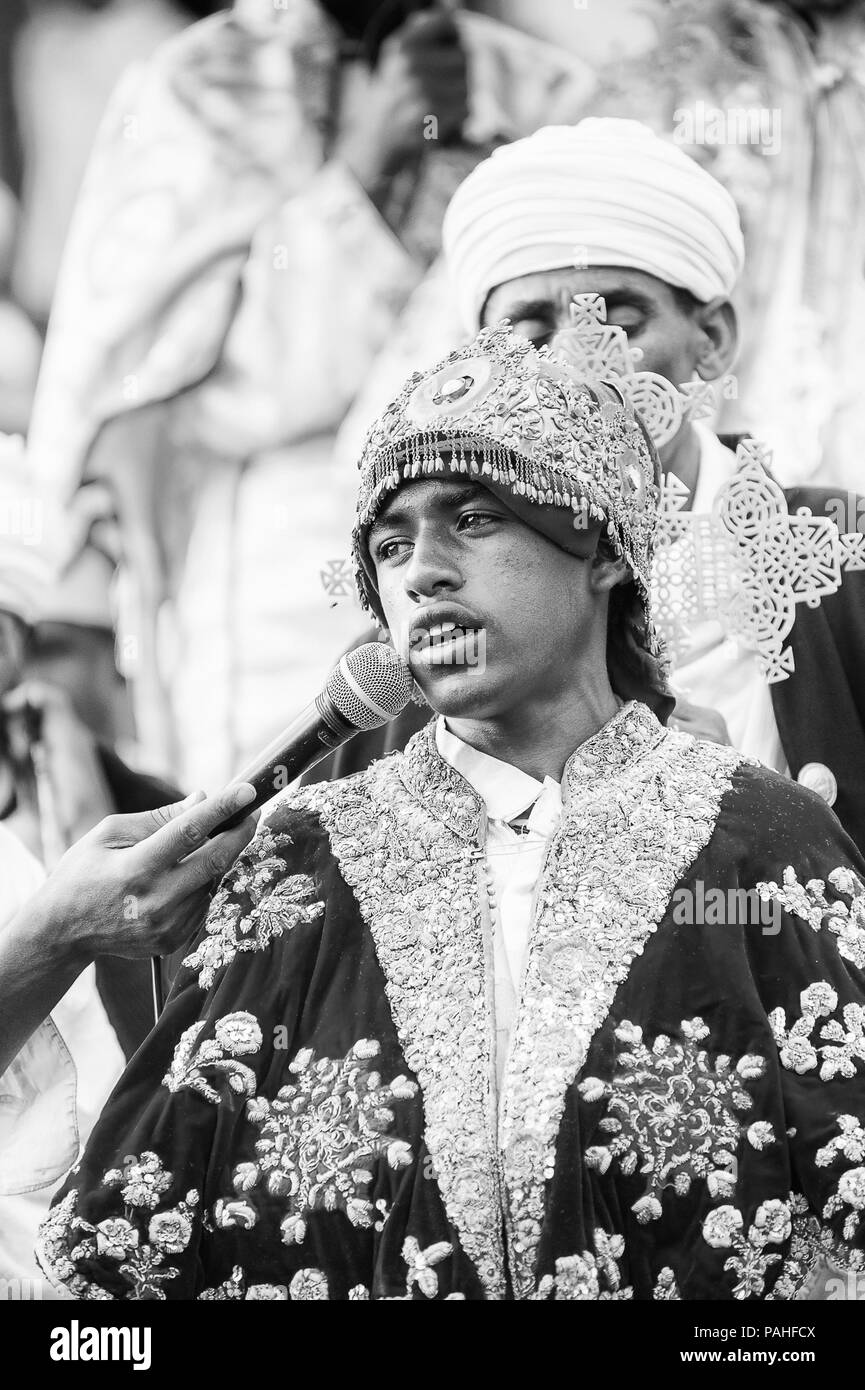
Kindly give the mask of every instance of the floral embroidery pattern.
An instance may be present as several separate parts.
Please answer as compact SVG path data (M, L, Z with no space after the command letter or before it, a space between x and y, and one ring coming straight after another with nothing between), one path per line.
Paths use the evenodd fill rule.
M669 1266L665 1266L659 1273L653 1289L653 1299L657 1301L681 1301L681 1297L674 1271Z
M556 1144L567 1092L583 1066L592 1038L606 1017L616 992L663 917L674 886L712 834L721 800L742 757L734 751L664 730L643 705L629 705L572 756L565 770L566 806L561 829L549 849L504 1085L500 1124L514 1284L517 1297L530 1296L544 1210L546 1182L553 1176Z
M187 1086L211 1104L220 1104L220 1093L205 1079L203 1068L224 1074L232 1091L240 1095L253 1096L256 1088L255 1074L249 1066L236 1060L240 1056L257 1052L262 1044L262 1034L257 1019L249 1012L240 1011L228 1014L217 1020L214 1026L214 1037L199 1044L197 1039L208 1024L204 1021L197 1022L183 1032L174 1053L171 1065L162 1082L173 1093Z
M846 1216L843 1228L844 1240L851 1241L855 1238L865 1210L865 1148L865 1131L857 1117L845 1114L838 1117L839 1135L817 1151L815 1161L818 1166L827 1167L833 1165L839 1157L857 1165L846 1170L839 1178L835 1194L830 1197L823 1209L823 1216L827 1219L848 1207L852 1209Z
M425 1140L448 1215L490 1298L502 1298L505 1289L495 1118L492 1013L483 985L487 974L479 873L482 808L474 791L438 754L431 725L411 740L403 756L381 760L360 777L305 789L292 802L312 807L320 814L344 878L353 891L371 933L385 977L386 993L407 1065L420 1081L424 1100Z
M827 1219L846 1206L852 1207L852 1211L846 1216L843 1229L844 1238L849 1241L853 1240L863 1219L861 1214L865 1208L865 1167L860 1166L846 1170L839 1179L836 1194L829 1199L824 1208L823 1214Z
M453 1247L450 1242L437 1242L422 1250L415 1237L408 1236L404 1243L402 1253L408 1267L407 1282L407 1293L416 1284L426 1298L435 1298L438 1292L438 1276L434 1267L452 1253Z
M768 1246L784 1244L792 1234L791 1205L789 1200L769 1199L760 1204L747 1234L742 1233L744 1224L742 1213L729 1204L712 1209L703 1221L703 1238L712 1247L718 1249L732 1249L733 1253L725 1262L724 1269L738 1276L733 1291L734 1298L741 1299L764 1293L766 1274L773 1265L782 1261L782 1255L776 1251L769 1251Z
M123 1172L115 1168L105 1173L102 1186L121 1189L125 1215L107 1218L94 1225L77 1216L77 1191L73 1189L50 1213L42 1227L40 1252L44 1267L61 1280L75 1297L112 1299L111 1294L86 1280L76 1269L77 1262L100 1258L114 1261L130 1288L129 1298L135 1300L166 1299L162 1285L178 1276L180 1270L165 1262L168 1256L181 1254L188 1248L193 1232L195 1212L200 1200L198 1192L191 1189L175 1207L161 1212L153 1211L173 1181L156 1154L147 1150Z
M791 1216L791 1240L788 1254L772 1287L766 1294L767 1301L791 1300L800 1297L811 1276L820 1257L819 1225L806 1200L801 1194L790 1193L789 1208Z
M618 987L660 920L676 882L708 840L740 754L664 730L647 708L632 702L572 756L565 773L565 812L539 890L535 928L498 1118L511 1268L517 1298L533 1295L536 1249L564 1100ZM486 996L487 965L481 906L482 802L467 782L438 755L432 724L412 739L403 756L383 760L354 780L304 790L292 803L317 810L374 939L403 1053L423 1089L428 1145L449 1218L491 1298L504 1295L504 1271L500 1237L501 1181L497 1149L491 1001Z
M624 1252L624 1237L617 1235L609 1235L598 1228L594 1233L595 1251L555 1259L555 1274L543 1276L531 1297L535 1300L602 1301L633 1299L633 1290L630 1286L622 1288L619 1262Z
M799 1074L804 1074L820 1065L821 1080L828 1081L840 1076L848 1080L857 1074L856 1060L865 1062L865 1007L855 1003L846 1004L842 1010L843 1023L833 1018L821 1027L819 1036L824 1043L816 1045L812 1036L819 1019L829 1018L838 1006L837 992L826 982L818 981L804 989L800 994L801 1018L788 1028L785 1010L779 1007L771 1011L768 1017L779 1050L782 1066Z
M789 1253L782 1270L772 1289L766 1295L767 1300L790 1300L809 1296L811 1282L828 1263L832 1269L860 1273L865 1267L865 1249L851 1249L837 1238L831 1228L821 1225L804 1196L791 1193L792 1235Z
M865 886L851 870L842 866L829 873L828 882L836 892L850 898L850 904L846 903L839 897L830 903L826 897L824 880L811 879L804 885L800 884L793 867L784 869L782 887L774 882L761 882L756 887L763 901L777 900L787 912L797 916L818 933L824 925L837 936L839 953L859 968L865 970Z
M435 1267L443 1262L453 1251L452 1242L437 1242L423 1249L415 1237L408 1236L403 1243L402 1256L407 1268L405 1294L387 1296L385 1301L413 1301L415 1287L428 1299L435 1299L439 1293L439 1277ZM444 1301L464 1301L465 1295L458 1292L447 1294ZM361 1292L350 1291L349 1297L370 1297L364 1288Z
M647 1192L632 1207L641 1224L661 1217L660 1192L668 1186L681 1195L688 1193L695 1178L707 1181L712 1196L726 1195L733 1182L731 1167L743 1128L735 1112L750 1109L753 1100L743 1087L743 1080L762 1076L766 1065L762 1058L748 1054L735 1065L723 1054L713 1059L697 1045L710 1034L702 1019L696 1018L681 1023L684 1042L674 1042L662 1033L649 1048L643 1040L641 1028L625 1020L614 1032L625 1048L617 1057L617 1074L610 1084L590 1076L577 1087L586 1101L607 1100L607 1112L598 1127L612 1137L607 1144L589 1147L584 1155L587 1165L604 1173L615 1160L624 1174L648 1173ZM755 1148L773 1141L772 1126L762 1121L747 1132Z
M317 1269L307 1268L298 1271L292 1278L289 1285L289 1295L292 1300L319 1301L329 1299L328 1282L324 1273Z
M237 1265L233 1269L231 1277L215 1288L205 1290L197 1297L204 1301L330 1300L328 1279L320 1269L305 1268L296 1272L288 1285L260 1284L246 1285L246 1277L241 1266ZM389 1297L384 1301L413 1301L415 1287L429 1300L439 1296L439 1282L436 1267L452 1253L453 1247L450 1242L439 1242L422 1249L416 1238L410 1236L404 1241L402 1253L407 1268L405 1293ZM370 1289L359 1283L348 1290L348 1301L371 1301ZM447 1294L445 1301L464 1300L464 1295L460 1293Z
M314 1058L311 1049L302 1049L288 1066L295 1082L282 1086L272 1102L260 1097L247 1102L248 1118L261 1130L255 1146L258 1161L240 1163L232 1176L237 1195L250 1193L262 1184L271 1195L287 1198L289 1212L281 1224L282 1241L287 1245L303 1243L310 1211L343 1211L355 1227L370 1228L377 1212L369 1196L374 1164L382 1157L394 1171L406 1167L414 1157L408 1143L388 1136L395 1120L394 1105L415 1097L418 1084L401 1075L385 1085L370 1064L381 1049L376 1040L360 1040L343 1059ZM224 1215L229 1208L224 1204L220 1211Z
M841 1133L833 1139L825 1146L817 1150L815 1161L818 1166L830 1166L839 1155L854 1163L862 1163L865 1159L865 1131L857 1117L847 1114L838 1116L837 1122Z
M199 1301L288 1301L329 1300L328 1281L323 1272L313 1268L305 1268L296 1272L288 1286L269 1283L255 1283L247 1286L244 1271L240 1265L235 1265L230 1278L214 1288L208 1288L198 1295Z
M205 927L206 935L196 949L183 960L184 966L199 971L199 986L209 990L219 970L233 960L238 952L266 950L272 940L302 924L317 921L324 913L324 904L317 900L314 882L308 875L300 874L286 877L283 851L293 842L287 833L274 833L263 825L213 897ZM252 905L249 910L239 898L244 893Z

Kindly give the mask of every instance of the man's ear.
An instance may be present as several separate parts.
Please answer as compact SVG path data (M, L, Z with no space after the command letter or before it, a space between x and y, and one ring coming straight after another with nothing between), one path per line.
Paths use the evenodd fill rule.
M591 562L590 585L592 592L597 593L608 592L618 585L629 581L632 577L630 569L625 561L604 546L599 548Z
M725 375L731 367L736 357L739 339L737 315L730 299L717 298L704 305L699 305L694 312L694 318L698 333L697 354L695 369L699 377L705 381L713 381Z

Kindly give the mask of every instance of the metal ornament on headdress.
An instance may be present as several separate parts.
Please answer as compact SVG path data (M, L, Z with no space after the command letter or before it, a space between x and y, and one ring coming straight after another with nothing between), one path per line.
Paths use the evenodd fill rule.
M602 382L615 385L626 401L640 416L658 451L674 438L684 419L698 419L710 415L714 407L714 395L710 385L701 381L688 382L677 387L656 373L637 370L643 354L641 349L630 347L625 329L606 323L606 307L604 299L598 294L574 295L570 308L570 326L559 331L552 340L551 348L571 366L578 376L591 383Z
M489 482L532 504L572 509L575 529L605 522L612 545L630 569L644 602L648 640L654 641L649 596L652 546L660 494L657 459L630 406L606 386L586 382L550 348L536 349L504 322L481 331L474 340L426 373L415 373L367 435L360 461L360 483L354 541L358 589L364 606L376 612L374 576L366 567L365 536L383 500L404 481L426 475L467 474Z
M662 494L660 529L654 559L652 584L653 612L674 664L686 653L692 628L705 620L718 620L727 634L757 654L762 674L770 684L787 679L794 669L794 652L784 645L795 623L797 603L814 607L840 587L843 571L865 570L865 532L842 533L831 518L815 516L805 507L790 515L784 492L770 474L771 453L758 442L748 439L738 444L736 472L717 494L710 513L695 514L683 511L689 490L671 474L665 478Z

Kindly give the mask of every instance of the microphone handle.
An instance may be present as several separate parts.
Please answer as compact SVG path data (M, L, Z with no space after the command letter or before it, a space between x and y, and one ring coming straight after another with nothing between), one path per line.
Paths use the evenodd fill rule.
M251 783L256 791L255 799L212 829L208 839L240 824L249 814L271 799L297 778L359 731L341 715L324 691L319 696L250 763L229 783L229 787L242 783Z

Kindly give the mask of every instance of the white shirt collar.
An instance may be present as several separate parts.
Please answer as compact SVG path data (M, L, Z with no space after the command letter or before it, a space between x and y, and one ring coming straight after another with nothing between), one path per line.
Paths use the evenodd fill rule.
M441 756L472 785L484 801L490 819L508 822L519 816L535 802L545 788L560 789L560 784L550 777L540 781L514 766L470 746L448 730L443 716L439 716L436 723L436 745Z

